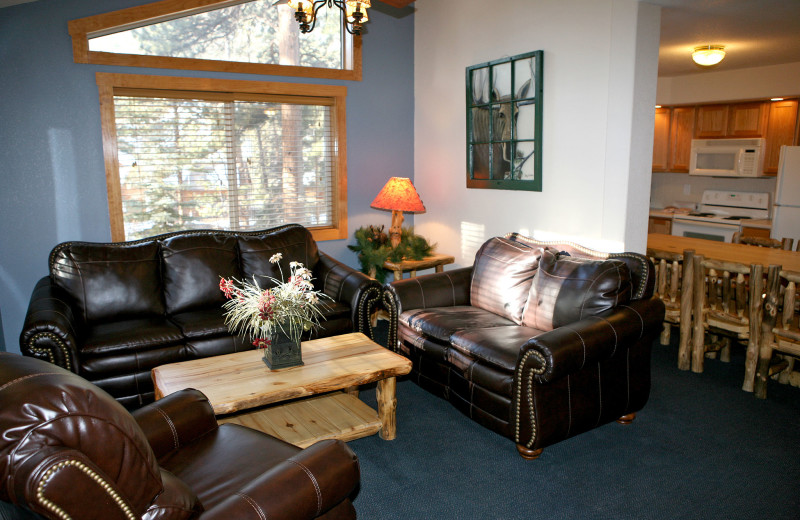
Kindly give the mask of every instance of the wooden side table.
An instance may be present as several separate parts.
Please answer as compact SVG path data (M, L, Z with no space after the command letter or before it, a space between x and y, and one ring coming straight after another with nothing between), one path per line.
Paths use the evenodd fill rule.
M387 260L383 265L384 269L393 271L395 281L402 279L404 272L410 272L410 277L413 278L417 276L417 270L434 268L437 273L443 272L443 265L454 263L454 257L448 255L436 254L424 258L421 260L403 260L399 262L392 262Z

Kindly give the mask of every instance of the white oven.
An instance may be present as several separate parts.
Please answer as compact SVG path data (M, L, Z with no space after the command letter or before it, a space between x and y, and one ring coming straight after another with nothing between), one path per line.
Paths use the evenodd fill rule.
M769 193L737 192L714 190L705 190L698 211L683 215L677 215L673 218L671 235L732 243L733 235L741 229L741 223L753 219L767 219L769 214Z
M714 222L693 220L675 217L672 224L672 235L718 241L731 243L734 233L740 230L740 224L729 224Z

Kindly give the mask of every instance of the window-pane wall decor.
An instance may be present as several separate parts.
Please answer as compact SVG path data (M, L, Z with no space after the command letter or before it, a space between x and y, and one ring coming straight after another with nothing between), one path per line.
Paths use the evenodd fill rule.
M542 187L541 159L543 60L543 50L528 53L468 67L466 71L467 99L467 187L540 191Z

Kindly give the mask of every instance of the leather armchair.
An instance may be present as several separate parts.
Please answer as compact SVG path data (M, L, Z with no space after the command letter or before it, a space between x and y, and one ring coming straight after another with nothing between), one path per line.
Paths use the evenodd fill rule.
M0 475L4 475L0 491L0 513L15 508L27 518L31 511L45 518L118 519L255 519L356 518L351 498L361 478L356 456L342 441L321 441L304 450L260 432L232 424L218 425L208 402L200 391L190 389L172 394L131 414L108 394L81 377L45 361L0 352Z

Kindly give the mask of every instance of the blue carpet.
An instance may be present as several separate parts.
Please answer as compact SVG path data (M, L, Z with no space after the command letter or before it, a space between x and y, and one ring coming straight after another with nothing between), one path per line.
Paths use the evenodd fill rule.
M741 390L744 367L743 352L735 352L732 363L708 360L703 375L677 370L677 346L664 347L655 342L653 351L651 399L629 427L612 423L550 447L536 461L525 461L518 455L513 442L477 425L445 402L406 380L398 382L398 439L388 442L373 436L350 442L361 463L362 484L354 503L360 519L458 519L800 519L800 389L770 382L768 400L759 400ZM374 390L362 390L361 398L375 406Z

